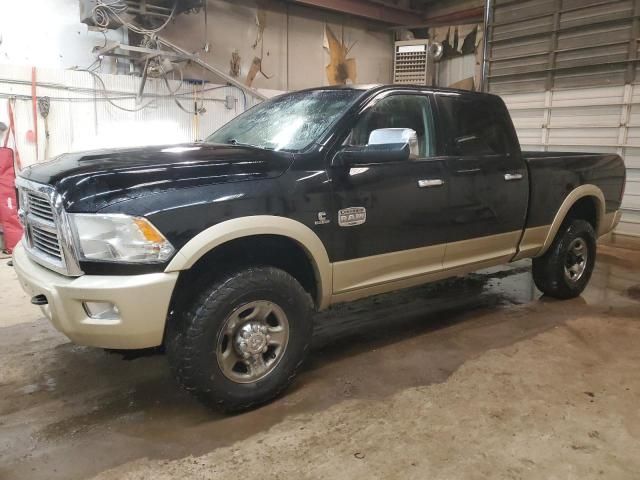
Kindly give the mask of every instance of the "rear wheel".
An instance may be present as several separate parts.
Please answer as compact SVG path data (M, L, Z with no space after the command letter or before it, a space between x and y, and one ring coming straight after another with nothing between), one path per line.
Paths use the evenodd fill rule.
M579 296L585 288L591 276L595 264L596 250L596 238L594 230L590 223L578 219L565 222L561 228L548 251L543 256L533 259L533 276L536 287L545 294L555 298L564 299L573 298Z
M310 297L293 277L281 270L270 267L253 267L232 274L207 289L187 312L167 330L167 351L170 363L179 382L206 403L226 411L238 411L266 402L282 392L294 378L308 351L312 335L311 309L312 305Z

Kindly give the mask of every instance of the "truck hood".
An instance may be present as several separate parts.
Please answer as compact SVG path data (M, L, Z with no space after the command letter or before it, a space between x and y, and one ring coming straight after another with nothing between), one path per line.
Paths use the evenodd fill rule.
M116 149L64 154L51 161L24 169L19 175L28 180L53 186L61 196L65 209L70 212L95 212L117 202L176 189L215 184L277 177L286 171L293 161L293 154L278 152L243 146L207 144L198 143L123 149Z

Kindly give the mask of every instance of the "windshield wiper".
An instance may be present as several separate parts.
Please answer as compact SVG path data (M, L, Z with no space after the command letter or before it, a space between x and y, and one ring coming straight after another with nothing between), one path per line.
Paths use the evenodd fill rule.
M273 150L273 148L271 148L263 146L240 142L234 138L231 138L226 141L227 145L228 144L236 146L243 146L261 149L266 150Z
M232 139L228 139L226 143L231 145L238 146L247 146L257 148L261 148L259 146L247 143L240 142L236 139L234 138L230 138Z

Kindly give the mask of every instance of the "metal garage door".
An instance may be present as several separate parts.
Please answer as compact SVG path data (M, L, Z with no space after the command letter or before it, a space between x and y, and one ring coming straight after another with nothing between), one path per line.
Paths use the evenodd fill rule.
M623 207L623 218L617 232L640 236L640 79L637 73L640 0L516 0L495 0L490 20L488 85L489 91L502 95L510 109L523 148L530 150L547 150L617 152L625 158L627 169L627 181Z

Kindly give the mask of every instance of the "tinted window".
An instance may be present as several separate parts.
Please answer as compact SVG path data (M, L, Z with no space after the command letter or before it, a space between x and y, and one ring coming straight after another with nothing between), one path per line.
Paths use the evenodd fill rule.
M443 119L447 125L444 131L447 141L447 154L460 156L479 155L505 154L510 151L511 142L509 134L510 128L505 119L505 111L495 101L467 97L455 94L438 95L438 102Z
M385 128L406 128L414 130L418 136L419 157L428 157L433 153L432 140L432 119L429 99L425 96L415 95L392 95L380 100L364 112L351 132L345 143L351 145L366 145L373 130Z

